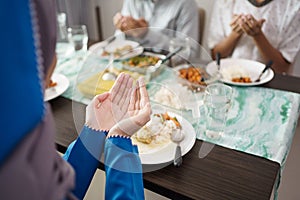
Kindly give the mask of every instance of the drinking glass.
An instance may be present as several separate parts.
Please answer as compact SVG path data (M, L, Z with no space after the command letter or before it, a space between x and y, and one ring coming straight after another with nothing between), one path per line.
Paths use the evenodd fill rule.
M75 26L70 26L68 29L68 39L71 44L73 44L74 51L83 51L83 52L87 51L87 47L88 39L87 29L85 25L73 25Z
M67 34L66 17L66 13L58 13L57 16L57 42L68 42Z
M204 100L204 104L206 112L206 128L205 132L206 136L213 139L217 139L221 137L223 135L226 124L228 113L232 100L232 88L229 86L225 85L221 83L214 83L216 84L212 84L208 85L205 91Z

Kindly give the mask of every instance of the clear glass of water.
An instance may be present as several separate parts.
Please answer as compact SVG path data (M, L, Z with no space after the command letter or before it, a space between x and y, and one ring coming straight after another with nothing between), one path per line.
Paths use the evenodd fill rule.
M218 139L223 135L226 124L229 109L231 105L232 99L232 89L231 87L221 83L216 83L214 84L208 85L205 91L204 99L204 103L206 111L206 129L205 133L207 137L214 139Z
M75 26L71 26L67 29L68 33L68 38L69 42L73 45L74 51L81 51L85 52L87 51L87 47L88 39L87 29L85 25L73 25Z

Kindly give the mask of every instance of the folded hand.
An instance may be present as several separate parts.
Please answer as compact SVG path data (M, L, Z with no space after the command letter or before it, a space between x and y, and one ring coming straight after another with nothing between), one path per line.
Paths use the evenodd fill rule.
M239 24L244 33L245 33L250 36L255 36L263 32L261 30L263 24L265 21L265 19L256 20L252 15L249 14L247 15L242 16L242 18L239 22Z

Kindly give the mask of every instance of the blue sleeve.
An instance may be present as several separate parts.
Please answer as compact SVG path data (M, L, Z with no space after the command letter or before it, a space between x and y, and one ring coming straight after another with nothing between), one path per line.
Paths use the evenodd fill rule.
M76 184L73 192L76 197L80 199L83 199L92 179L97 168L102 154L106 136L108 132L98 131L94 130L86 126L84 126L81 132L79 137L74 142L70 144L63 158L69 162L75 170L76 176Z
M104 154L106 177L105 199L115 200L118 199L128 199L126 200L135 199L144 199L144 192L142 172L142 167L140 159L138 154L138 150L136 146L133 146L130 139L117 136L118 137L114 137L108 138L105 145Z

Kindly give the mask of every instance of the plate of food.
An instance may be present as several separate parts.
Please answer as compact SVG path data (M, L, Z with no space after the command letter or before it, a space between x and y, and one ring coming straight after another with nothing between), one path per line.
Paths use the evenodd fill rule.
M44 97L44 101L48 101L53 99L64 93L68 88L69 86L69 81L64 75L60 74L54 73L51 78L49 86L46 88Z
M123 68L128 70L137 72L142 74L146 74L147 70L149 66L153 66L160 60L164 59L166 56L161 54L157 54L149 52L145 52L141 54L127 59L122 61L122 64Z
M143 53L144 48L137 43L138 42L127 40L117 39L108 44L107 43L106 41L100 42L93 45L89 48L89 51L96 54L97 56L98 54L100 58L109 60L112 57L117 60L121 60L126 59L133 57L134 57Z
M265 64L255 61L244 59L239 59L228 58L224 59L221 59L220 64L220 71L221 81L228 84L232 85L241 86L251 86L260 85L268 82L273 79L274 75L274 74L273 70L269 68L269 69L264 72L259 81L256 81L261 73L265 67ZM206 71L211 75L216 74L218 70L215 61L213 61L207 65Z
M176 67L175 66L176 75L177 73L178 82L183 85L188 87L191 91L196 92L203 92L208 84L212 83L217 81L217 77L211 75L207 73L205 68L199 66L195 66L188 64L183 64L185 65L180 65Z
M142 164L160 164L172 162L174 158L176 146L176 143L172 141L172 135L178 133L178 130L183 135L183 139L180 143L181 148L183 156L190 151L194 144L196 139L196 134L194 129L192 125L185 119L181 116L177 114L160 110L153 110L153 113L149 122L136 133L131 137L133 143L137 145L139 150L139 154Z

